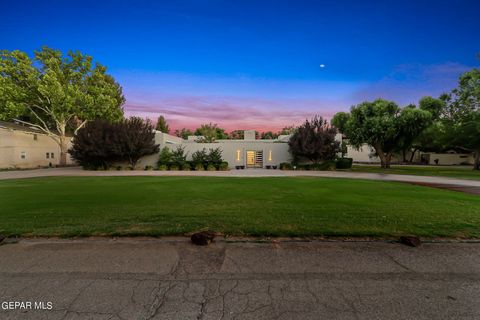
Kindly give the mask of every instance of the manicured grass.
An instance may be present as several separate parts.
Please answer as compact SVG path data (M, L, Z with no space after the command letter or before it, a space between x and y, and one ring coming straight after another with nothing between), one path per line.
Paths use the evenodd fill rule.
M10 235L41 236L134 235L179 235L202 229L209 229L232 235L281 236L315 236L324 235L347 236L397 236L403 234L414 234L422 236L480 237L480 197L463 193L397 183L342 179L303 177L250 178L194 177L56 177L0 181L0 233Z
M410 175L433 176L438 176L463 179L480 180L480 170L472 170L472 167L468 167L462 166L463 167L445 166L410 166L404 165L402 166L394 165L389 169L383 169L378 165L354 165L352 169L342 171L362 172L379 173L402 174Z

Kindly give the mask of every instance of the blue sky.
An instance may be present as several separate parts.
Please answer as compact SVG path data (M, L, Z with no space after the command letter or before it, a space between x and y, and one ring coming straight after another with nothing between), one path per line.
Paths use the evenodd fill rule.
M155 118L159 114L164 114L174 127L194 127L204 122L214 122L229 129L275 129L297 123L317 113L329 118L335 111L348 110L351 105L379 97L395 100L402 105L416 101L424 95L438 95L452 88L461 72L480 65L475 53L480 53L480 1L251 1L189 0L185 1L9 1L3 4L0 14L0 42L2 49L19 49L30 53L44 45L64 50L74 49L87 53L106 66L123 87L127 100L126 113Z

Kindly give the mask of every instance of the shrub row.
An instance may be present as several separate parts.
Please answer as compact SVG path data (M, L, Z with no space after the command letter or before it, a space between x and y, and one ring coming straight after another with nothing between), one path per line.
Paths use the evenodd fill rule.
M205 170L210 171L222 170L223 171L228 170L228 162L223 161L222 156L222 150L219 148L206 150L205 148L197 151L192 154L192 161L186 161L187 154L181 145L172 151L166 147L162 148L157 165L158 170L169 170L176 171L181 170L186 171L190 170L201 171Z
M348 169L352 167L353 159L351 158L337 158L339 159L326 161L318 164L303 164L291 163L285 162L280 164L280 170L310 170L315 171L337 169Z
M190 170L199 171L218 171L216 170L224 171L228 171L228 162L223 161L218 164L208 163L199 163L192 161L185 161L185 163L181 164L171 162L169 163L163 163L158 165L157 170L166 171L168 170L173 171L192 171ZM146 166L145 170L151 170L150 166Z

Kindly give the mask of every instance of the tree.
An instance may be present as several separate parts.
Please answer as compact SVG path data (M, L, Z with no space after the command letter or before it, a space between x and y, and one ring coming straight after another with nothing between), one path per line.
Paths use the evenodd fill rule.
M266 139L270 140L275 139L279 136L278 135L277 133L273 133L272 131L268 131L266 132L262 132L260 136L261 139Z
M183 129L178 130L180 129L175 130L175 134L177 137L181 137L183 139L188 139L188 136L192 136L194 135L193 131L190 130L185 128L181 128Z
M288 126L283 128L282 130L278 132L278 135L289 135L293 134L296 130L296 127L292 125L293 126Z
M94 66L92 57L71 51L65 56L59 51L44 46L40 51L35 51L33 60L25 53L17 50L13 51L0 50L0 120L12 120L37 128L50 136L60 146L60 165L65 165L68 145L67 134L75 134L90 121L94 119L104 119L117 121L123 118L122 106L125 101L120 85L111 76L106 73L106 68L97 62Z
M68 151L71 155L80 165L86 169L96 169L100 168L107 169L116 161L121 161L122 157L118 142L120 135L121 137L119 124L114 124L105 120L96 120L87 123L82 129L80 129L74 137L71 149Z
M155 144L153 127L150 122L137 117L133 117L116 123L111 123L105 120L97 120L87 123L87 125L80 129L74 137L72 148L68 151L72 156L76 160L85 168L97 168L101 167L106 168L110 167L113 162L118 162L127 161L132 169L134 169L139 159L144 156L159 152L159 146Z
M429 111L411 107L411 106L401 109L395 102L378 99L372 102L364 102L358 105L352 107L350 113L339 113L334 116L332 123L337 124L342 131L347 136L350 145L358 148L365 144L372 146L375 150L377 156L381 159L381 168L389 168L393 154L397 151L401 149L402 145L406 143L406 138L416 137L427 127L431 120L432 115Z
M167 123L164 117L164 116L161 115L160 117L159 115L156 126L156 130L161 132L166 133L168 134L170 131L169 125Z
M213 142L219 139L227 139L228 137L223 128L219 128L217 124L214 124L211 123L207 124L203 124L198 128L195 131L195 135L203 136L204 137L202 142L208 142L206 143Z
M316 164L321 161L334 159L337 153L340 149L340 143L334 139L337 131L334 127L330 126L322 117L315 116L312 120L306 120L304 124L297 128L297 129L290 139L289 143L290 151L296 160L303 158L306 158Z
M446 127L446 132L452 145L468 150L475 153L475 159L474 170L480 170L480 69L475 68L470 71L466 72L460 76L458 85L445 99L447 105L444 117L443 122Z
M159 145L155 144L155 132L153 126L149 120L144 121L144 120L138 117L131 117L131 118L124 120L121 124L123 136L121 140L121 150L123 158L127 160L131 168L135 169L137 163L140 158L144 156L153 154L159 152Z
M442 144L441 140L443 136L440 117L445 107L445 101L440 98L438 99L426 96L419 101L419 109L429 111L431 115L430 123L423 124L423 130L417 131L411 129L406 132L400 148L402 152L404 162L406 162L406 152L411 151L409 162L413 162L416 151L420 150L425 151L438 151L442 148L441 145Z
M244 130L234 130L229 133L229 139L237 140L241 140L244 139Z

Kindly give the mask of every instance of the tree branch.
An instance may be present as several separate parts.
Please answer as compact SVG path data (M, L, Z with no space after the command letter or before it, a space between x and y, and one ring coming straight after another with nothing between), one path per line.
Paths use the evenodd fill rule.
M59 144L60 142L58 139L58 135L57 135L53 133L47 129L44 128L39 125L24 121L18 119L14 119L14 121L25 124L38 129L44 132L49 136L56 142Z
M87 120L85 120L75 129L74 134L75 136L77 132L83 127L84 127L87 122Z

